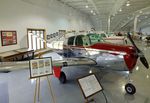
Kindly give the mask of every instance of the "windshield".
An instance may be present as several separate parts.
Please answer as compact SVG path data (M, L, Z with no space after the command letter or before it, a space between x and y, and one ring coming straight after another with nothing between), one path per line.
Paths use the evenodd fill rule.
M87 35L89 38L91 42L91 44L94 44L100 42L104 42L103 38L106 37L105 34L87 34Z

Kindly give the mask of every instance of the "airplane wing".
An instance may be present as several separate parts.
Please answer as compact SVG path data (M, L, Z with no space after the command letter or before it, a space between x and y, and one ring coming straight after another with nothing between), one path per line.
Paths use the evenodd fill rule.
M81 57L77 57L73 58L66 58L62 60L56 60L52 61L52 65L55 66L73 66L88 65L95 65L97 64L95 60L89 58ZM29 67L29 61L18 61L14 62L0 62L0 72L14 71L15 70L28 69Z

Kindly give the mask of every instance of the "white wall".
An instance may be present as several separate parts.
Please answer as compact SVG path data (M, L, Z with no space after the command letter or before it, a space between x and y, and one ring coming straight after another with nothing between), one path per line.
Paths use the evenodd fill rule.
M150 35L150 26L148 27L146 27L142 29L142 33L149 35Z
M46 29L46 33L48 34L56 32L61 29L66 30L90 30L92 26L93 27L91 22L87 15L78 11L59 2L55 0L0 0L0 31L3 30L16 30L17 32L17 45L7 46L1 46L1 41L0 44L0 52L3 52L20 48L27 47L27 28L41 28Z

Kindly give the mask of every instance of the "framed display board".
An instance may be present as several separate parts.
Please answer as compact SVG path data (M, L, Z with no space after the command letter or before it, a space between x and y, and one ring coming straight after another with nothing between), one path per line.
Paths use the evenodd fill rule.
M94 74L89 74L91 75L88 75L78 79L78 82L83 94L85 99L86 99L101 91L102 89L103 91L103 89L99 82L97 78Z
M15 31L1 31L1 38L2 46L5 46L17 44L17 32Z
M46 58L34 59L29 61L30 73L30 78L35 78L44 76L51 75L53 74L52 65L52 59L53 58L50 57Z

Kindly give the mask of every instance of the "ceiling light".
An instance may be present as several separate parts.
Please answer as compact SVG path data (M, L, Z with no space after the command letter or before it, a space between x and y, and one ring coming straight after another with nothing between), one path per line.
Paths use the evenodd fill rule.
M91 13L93 13L93 10L91 10Z
M121 12L122 10L123 9L118 10Z
M148 80L149 76L149 75L147 75L146 77Z
M88 8L90 6L87 5L84 7Z
M93 15L96 15L96 13L93 13Z
M142 13L142 11L138 12L141 13Z
M128 4L127 2L126 6L130 6L129 2Z

